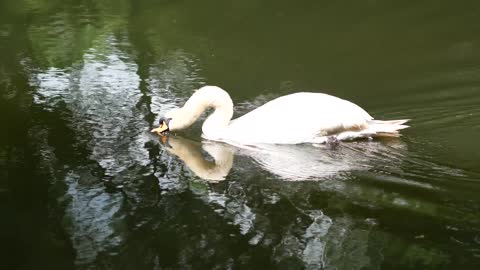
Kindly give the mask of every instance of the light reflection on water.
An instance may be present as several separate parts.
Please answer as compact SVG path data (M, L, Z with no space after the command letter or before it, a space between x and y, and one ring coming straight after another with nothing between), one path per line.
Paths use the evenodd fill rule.
M96 55L93 49L84 55L83 64L79 69L68 73L54 68L50 68L44 72L37 74L35 82L38 89L35 96L35 102L46 107L58 106L61 101L73 114L71 124L75 130L89 132L83 140L90 138L89 143L92 149L91 159L98 161L108 175L115 175L135 163L144 164L149 163L145 158L146 154L142 142L138 141L137 134L148 127L135 106L142 95L138 89L139 81L135 64L122 61L119 56L120 51L114 51L106 55Z
M127 213L122 210L130 204L125 202L125 193L134 204L143 205L141 195L131 183L141 175L155 174L162 196L190 191L228 224L238 228L238 234L247 237L249 245L269 247L273 250L272 260L280 264L288 258L295 258L308 269L343 266L347 269L357 269L378 264L368 253L369 239L377 237L371 230L375 227L375 220L367 222L346 214L329 217L319 208L305 207L303 199L288 200L296 213L284 222L282 233L273 233L275 220L270 220L268 210L254 206L248 185L235 180L256 171L275 181L300 181L284 188L261 187L262 197L272 206L291 196L298 196L305 181L317 182L314 189L321 192L333 192L355 204L382 207L402 208L434 217L446 210L452 219L458 216L446 208L439 208L427 200L380 189L375 185L356 184L356 177L364 177L385 183L436 192L443 190L442 186L430 181L409 180L408 176L415 177L414 166L409 166L411 171L404 171L402 163L417 164L421 167L435 165L426 161L408 157L407 144L401 140L363 142L343 144L333 149L325 146L300 145L296 146L263 146L241 148L205 141L200 144L172 135L166 145L161 145L156 137L147 132L152 123L146 121L146 115L152 113L156 115L155 123L164 112L183 103L191 90L204 83L194 62L182 51L174 51L154 66L150 67L146 90L142 92L136 64L129 62L128 57L113 47L107 53L97 54L93 48L84 55L82 64L70 70L51 68L34 75L32 82L37 88L33 101L51 111L64 105L72 114L69 125L81 135L78 139L86 142L91 152L90 159L96 161L103 171L100 178L91 173L97 169L81 167L70 169L63 180L68 187L63 199L68 201L65 213L65 224L77 254L77 264L87 266L97 263L104 252L113 257L119 254L121 247L130 241L126 221L128 215L135 215L135 211ZM443 176L448 175L463 176L462 171L456 172L438 165L436 171ZM245 101L236 109L241 112L254 108L262 96L250 103ZM111 194L105 192L102 183L111 183L124 191ZM152 143L165 151L153 159L148 149ZM381 243L373 247L380 249L392 236L383 234ZM137 227L149 226L150 219L139 218ZM226 178L227 188L214 187ZM216 265L227 265L232 262L219 260ZM197 179L213 180L213 185ZM140 101L146 97L148 102Z
M177 50L172 52L156 62L149 69L149 76L147 80L147 87L149 92L149 96L151 100L151 112L156 115L155 124L157 124L160 117L173 108L182 106L185 101L184 97L189 95L193 90L204 84L204 80L199 74L199 69L193 55L187 53L182 50Z
M432 152L441 152L445 144L440 140L450 130L449 126L478 129L477 106L478 99L474 99L477 67L452 72L443 71L407 81L404 87L421 88L426 91L408 95L399 101L400 105L377 110L375 114L391 116L412 114L414 129L398 140L352 142L332 149L324 146L262 146L254 148L240 148L208 141L188 140L182 137L198 138L199 123L186 133L170 137L170 145L163 145L148 131L166 111L183 104L193 90L208 82L196 54L180 48L167 50L144 66L132 58L136 51L119 35L110 34L109 25L74 60L64 48L80 43L66 13L59 12L48 27L30 27L28 37L35 41L33 50L40 59L26 59L24 66L30 75L34 104L45 111L58 113L73 131L75 142L86 147L88 162L71 163L54 158L57 150L49 146L48 128L34 128L29 136L39 139L44 167L58 177L52 185L61 191L56 198L65 209L58 211L76 254L75 263L82 268L131 265L130 258L139 258L147 269L169 260L161 256L173 246L169 239L179 247L173 265L186 268L200 266L225 268L268 260L276 264L308 269L329 268L347 269L380 268L384 260L429 261L434 266L448 263L451 258L443 248L455 244L471 256L478 256L478 200L474 182L479 173L441 162ZM236 114L242 114L276 97L279 93L268 93L241 100L236 107ZM448 88L432 98L430 90L439 76L446 79L441 84L464 84L452 95ZM84 33L94 30L94 18L81 13L78 17ZM408 231L394 226L410 225L399 218L411 219L415 226ZM439 142L419 138L428 134L438 136ZM290 83L282 83L280 91L291 91ZM5 25L0 31L2 37L10 32ZM34 61L42 63L35 68ZM455 113L449 108L456 105Z
M124 61L121 52L113 47L106 53L98 53L92 48L84 55L82 64L74 67L71 71L62 71L53 67L38 73L32 81L38 89L35 95L34 102L47 108L52 107L65 106L72 114L70 126L81 135L78 139L88 145L91 152L90 159L95 160L104 171L104 181L122 182L128 180L128 175L121 174L126 170L138 166L145 166L149 164L148 153L144 147L145 141L141 134L148 126L136 106L142 94L139 90L139 78L136 72L137 68L135 64ZM71 234L72 242L77 253L77 263L82 264L93 263L99 252L107 252L121 245L125 240L124 232L115 228L124 222L124 214L120 211L123 199L121 194L106 194L98 178L91 176L87 168L72 168L65 178L65 182L68 186L66 196L69 202L65 215L67 229Z
M145 146L146 142L157 141L147 132L149 124L144 119L144 113L136 107L143 94L139 89L139 81L136 64L125 62L126 57L114 48L106 54L97 55L94 49L84 55L83 64L78 66L78 70L67 71L51 68L37 74L32 81L37 88L34 102L51 110L65 105L73 114L70 123L73 129L86 137L78 138L91 148L91 159L97 162L103 171L102 181L109 181L125 187L127 194L133 195L128 190L129 182L136 178L139 170L144 174L152 173L158 177L160 190L177 193L187 189L194 191L197 196L212 207L217 214L225 218L225 222L238 227L240 235L248 235L250 245L272 245L275 241L275 259L279 262L285 257L296 257L304 262L305 266L313 269L325 265L326 238L333 221L319 210L309 210L309 214L300 212L306 219L299 229L285 231L278 240L269 239L270 224L264 213L258 213L248 205L249 200L243 186L231 183L227 192L217 192L201 183L196 183L201 187L194 188L178 176L185 174L180 165L166 156L160 158L167 159L167 172L155 170ZM63 182L68 185L64 201L68 201L65 213L65 225L71 236L73 246L77 252L77 265L91 265L103 253L115 255L128 238L128 233L121 228L125 227L124 199L121 193L106 194L96 176L92 175L91 168L70 168ZM306 146L273 148L265 146L257 149L236 149L239 155L249 157L267 171L286 180L326 180L354 170L368 170L368 163L352 163L362 152L346 148L341 152ZM185 58L187 54L175 52L164 60L168 63L162 70L160 65L150 70L151 78L148 83L151 97L150 109L158 115L184 101L175 96L170 88L188 89L201 80L192 68L184 63L194 63ZM207 167L207 172L197 171L206 168L198 167L194 173L217 181L227 178L233 165L234 150L229 146L209 142L203 147L214 159L214 166ZM204 162L201 153L191 148L192 142L171 138L170 143L179 153L181 147L188 147L183 152L185 165ZM280 198L275 193L263 195L272 198L269 203L276 204ZM192 77L191 83L184 85L185 77ZM342 184L337 182L333 188L338 190Z

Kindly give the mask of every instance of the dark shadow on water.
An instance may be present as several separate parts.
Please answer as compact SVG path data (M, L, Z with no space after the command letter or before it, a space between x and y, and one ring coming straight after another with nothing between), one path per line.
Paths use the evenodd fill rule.
M0 238L6 251L1 253L0 269L50 269L233 269L443 269L477 269L479 264L480 227L478 125L479 84L478 67L478 3L470 1L461 5L430 1L394 4L389 2L255 1L221 2L217 1L0 1L0 221ZM348 142L331 148L319 145L235 147L200 139L200 122L181 135L171 136L168 146L147 132L167 110L182 105L195 89L204 84L217 84L228 90L236 104L235 113L239 116L278 96L296 91L323 91L356 102L380 119L412 118L412 126L400 140Z

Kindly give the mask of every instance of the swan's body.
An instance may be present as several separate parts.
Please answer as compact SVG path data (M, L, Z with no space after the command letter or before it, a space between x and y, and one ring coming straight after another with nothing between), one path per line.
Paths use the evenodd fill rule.
M326 143L330 137L341 140L382 136L399 137L399 130L409 126L403 125L407 120L401 120L383 121L375 120L364 110L355 104L339 98L325 94L301 92L279 97L248 113L232 121L233 111L233 103L228 93L218 87L212 86L205 86L195 92L182 108L172 110L165 115L169 120L168 129L172 131L187 128L209 107L216 109L205 121L202 127L203 137L210 140L221 141L238 144L258 144L263 143L286 144L311 143ZM151 131L161 132L163 130L155 129Z

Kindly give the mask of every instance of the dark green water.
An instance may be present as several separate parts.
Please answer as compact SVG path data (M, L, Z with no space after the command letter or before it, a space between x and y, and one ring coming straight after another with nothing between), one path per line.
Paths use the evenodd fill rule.
M0 269L420 269L480 269L480 2L476 1L303 1L238 0L176 1L118 0L95 1L1 0L0 5ZM353 101L379 119L412 118L411 126L400 140L345 142L335 148L305 146L277 146L262 152L243 150L200 140L200 122L187 131L172 137L169 148L147 132L164 112L185 102L195 88L207 84L219 85L230 92L239 115L275 97L298 91L325 92ZM227 174L225 182L203 180L214 174ZM221 153L215 165L209 154Z

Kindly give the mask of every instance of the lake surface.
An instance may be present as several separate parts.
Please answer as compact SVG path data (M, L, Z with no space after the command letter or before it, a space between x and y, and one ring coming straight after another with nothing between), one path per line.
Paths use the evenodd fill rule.
M238 0L174 1L120 0L90 1L4 0L0 2L0 228L1 269L480 269L480 3L476 1L298 1ZM195 89L207 84L220 86L231 93L237 117L276 97L298 91L326 92L357 103L377 119L411 119L411 126L400 139L349 142L334 147L303 145L245 149L201 140L201 121L186 131L171 135L167 144L148 132L167 110L182 105Z

